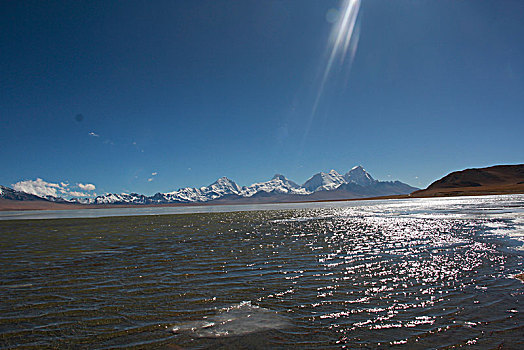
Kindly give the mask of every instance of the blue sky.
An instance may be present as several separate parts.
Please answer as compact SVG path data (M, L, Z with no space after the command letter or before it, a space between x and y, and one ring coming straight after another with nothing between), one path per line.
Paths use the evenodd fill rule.
M333 47L332 36L342 1L77 1L71 2L5 1L0 4L0 95L1 159L0 184L7 185L39 178L46 182L70 184L68 188L86 193L133 192L148 194L206 185L225 175L242 185L269 179L278 172L301 184L316 172L334 169L342 173L361 163L374 177L383 180L397 179L421 188L452 170L524 162L524 1L362 1L351 38L351 51L342 59L338 55L326 75L326 70ZM78 185L93 184L97 189Z

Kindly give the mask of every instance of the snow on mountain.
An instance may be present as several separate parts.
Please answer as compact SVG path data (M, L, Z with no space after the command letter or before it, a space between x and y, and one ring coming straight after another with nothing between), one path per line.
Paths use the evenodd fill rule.
M165 202L180 202L184 203L191 202L204 202L208 200L203 194L201 189L197 188L181 188L179 190L167 193L158 193L154 196L155 200L160 203Z
M89 201L89 203L96 204L125 204L129 203L138 204L145 204L149 203L148 198L144 195L134 193L130 194L123 193L121 194L109 194L98 196L92 200Z
M178 202L182 203L199 202L206 202L212 200L221 198L228 195L241 195L241 188L233 181L226 177L222 177L207 187L195 188L183 188L167 193L158 193L151 197L149 197L152 203L169 203Z
M363 167L359 165L354 167L343 176L344 179L346 183L350 183L352 182L362 186L367 186L371 185L376 182L370 174L366 172L366 171Z
M375 180L362 166L355 166L343 176L333 169L328 173L321 172L314 175L301 186L279 174L275 175L271 180L241 187L226 177L222 177L208 186L197 188L181 188L175 191L163 193L157 193L151 197L135 193L128 194L124 193L118 194L110 193L92 198L74 198L69 201L59 198L43 198L10 189L6 187L0 186L0 198L24 200L48 200L58 202L67 202L87 204L153 204L176 203L201 203L221 199L233 200L239 198L264 197L268 202L272 198L291 198L295 200L304 196L312 195L316 198L326 199L353 196L353 197L374 196L411 193L415 188L400 182L384 182ZM336 191L331 196L327 191Z
M256 194L262 192L271 193L271 192L283 194L294 194L305 195L310 193L305 189L300 186L294 182L288 179L284 175L276 174L271 180L264 182L259 183L255 183L249 186L242 187L241 195L244 197L251 197Z
M335 171L336 170L332 170L328 173L321 172L316 174L304 183L301 187L310 192L324 191L323 190L329 191L333 190L337 188L341 185L346 183L342 175Z
M206 188L202 188L204 195L211 200L216 199L222 197L226 195L234 194L239 195L241 191L241 189L235 182L231 180L226 177L222 177Z
M69 202L73 203L84 204L94 204L95 202L95 198L77 197L73 197Z

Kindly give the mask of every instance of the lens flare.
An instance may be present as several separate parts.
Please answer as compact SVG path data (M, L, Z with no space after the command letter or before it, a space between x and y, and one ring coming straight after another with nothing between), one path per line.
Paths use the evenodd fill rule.
M331 52L323 76L322 84L325 84L331 70L336 59L339 58L339 63L343 64L355 30L356 22L360 7L360 0L344 0L341 13L342 15L335 24L332 31L330 39L330 48Z
M360 30L357 20L361 3L361 0L343 0L341 6L340 14L337 21L333 25L328 44L328 57L315 99L310 117L307 124L304 141L308 134L311 127L312 122L317 110L319 102L325 88L326 83L336 63L341 66L345 63L347 55L349 51L349 67L351 66L357 50Z

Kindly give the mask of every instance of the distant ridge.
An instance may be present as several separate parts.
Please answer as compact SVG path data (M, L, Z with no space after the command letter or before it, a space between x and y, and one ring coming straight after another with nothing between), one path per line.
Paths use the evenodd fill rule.
M483 168L474 168L453 172L434 182L425 189L413 192L411 197L428 197L447 196L470 195L503 194L524 193L524 164L516 165L500 165Z
M223 177L208 186L197 188L182 188L172 192L158 193L152 196L134 193L108 194L94 198L74 198L70 200L51 196L41 197L0 185L0 210L74 209L140 205L154 206L158 205L177 206L181 205L270 203L367 199L456 196L524 193L524 164L517 165L500 165L483 168L476 168L453 172L434 182L427 189L420 190L399 181L382 181L376 180L360 166L354 167L343 176L333 169L327 173L321 172L314 175L303 184L299 185L280 174L275 174L271 180L241 187L227 177Z
M313 200L333 200L363 198L377 196L406 195L418 189L398 181L377 181L361 166L356 166L343 175L333 170L328 173L321 172L314 175L303 184L299 185L280 174L275 174L271 180L241 187L232 180L226 177L222 177L208 186L197 188L182 188L170 192L160 193L150 196L134 193L129 194L125 193L118 194L110 193L92 198L74 198L66 202L75 204L120 205L134 204L139 205L150 205L217 202L222 203L256 203L297 202ZM52 197L41 198L34 195L3 197L2 193L10 194L16 191L2 186L6 190L0 191L0 198L15 200L41 200L65 203L65 199Z
M15 190L8 187L2 186L0 184L0 197L1 199L21 201L47 201L49 200L32 194L31 194L20 191Z

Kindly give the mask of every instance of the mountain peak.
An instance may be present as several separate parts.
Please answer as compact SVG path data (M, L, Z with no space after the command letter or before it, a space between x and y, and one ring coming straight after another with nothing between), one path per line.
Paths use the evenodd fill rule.
M214 187L215 185L222 186L234 187L235 188L239 186L233 181L225 176L218 178L213 184L212 184L208 187Z
M232 180L225 176L218 178L214 183L213 182L210 186L210 187L215 185L224 186L230 186L237 187L237 184Z
M251 197L257 194L265 194L269 193L288 194L303 195L308 194L308 192L292 181L288 179L283 175L279 174L275 174L271 180L265 182L255 183L249 186L244 186L242 189L241 195L245 197Z
M367 186L377 181L360 165L356 166L355 166L349 171L344 175L344 179L349 183L351 183L352 182L362 186Z
M321 190L331 190L335 189L345 182L344 178L340 174L334 170L332 170L328 173L321 172L314 175L301 186L311 192L315 192Z
M240 188L234 181L225 176L221 177L210 185L198 188L181 188L175 191L163 193L158 193L153 196L147 196L135 193L123 193L119 194L111 193L88 199L74 199L70 202L89 204L147 204L170 203L201 203L221 199L232 200L240 198L248 198L252 197L256 200L266 201L288 199L294 202L300 198L327 199L354 198L359 197L398 194L406 194L416 189L400 182L386 182L374 180L361 165L354 167L343 176L333 169L327 173L321 172L315 174L301 186L290 180L281 174L275 174L271 180L254 184ZM24 192L20 192L4 186L0 186L0 198L16 200L37 200L59 202L65 200L58 198L42 198ZM328 191L336 191L331 195Z
M218 178L216 182L232 182L232 180L231 180L227 177L225 176L220 177L219 180Z

